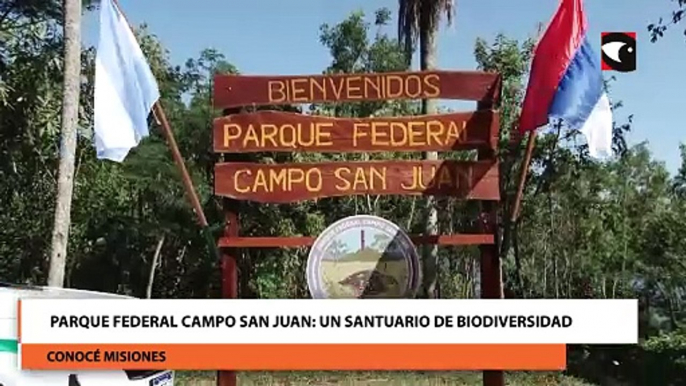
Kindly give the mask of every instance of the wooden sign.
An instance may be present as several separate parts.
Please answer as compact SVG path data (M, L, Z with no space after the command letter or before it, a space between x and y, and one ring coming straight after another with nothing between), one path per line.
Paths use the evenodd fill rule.
M262 76L216 75L214 79L214 104L216 108L256 105L298 104L320 102L365 101L380 100L437 98L442 99L458 99L479 101L484 100L494 101L499 98L499 74L474 71L432 71L426 72L345 74L292 76Z
M214 152L299 151L332 152L410 151L441 151L496 147L499 123L497 113L489 110L482 111L425 116L355 119L334 118L273 111L237 114L215 119L214 124Z
M446 161L390 161L310 163L296 164L221 163L215 165L215 194L241 200L276 203L283 203L328 197L370 194L375 195L431 195L460 197L468 199L499 200L498 163L490 160L474 162Z

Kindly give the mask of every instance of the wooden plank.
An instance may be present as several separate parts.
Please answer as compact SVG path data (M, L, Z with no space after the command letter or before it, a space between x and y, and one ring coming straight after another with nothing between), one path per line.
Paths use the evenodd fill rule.
M304 151L329 152L419 151L435 151L466 150L478 148L493 148L497 146L499 124L498 113L491 110L408 117L384 117L351 119L337 118L272 111L262 111L254 113L243 113L214 119L214 152Z
M481 298L490 299L504 299L504 292L502 276L502 262L500 258L499 245L495 243L490 245L483 245L479 246L481 254L480 265L481 291ZM480 218L480 230L485 234L493 235L494 240L499 240L497 223L498 213L496 202L480 202L481 209ZM483 372L482 379L483 386L505 386L505 381L504 372L499 370L488 370ZM479 149L478 154L478 160L493 159L497 157L494 151L487 149ZM492 108L492 104L482 102L478 104L478 109L487 109ZM500 86L496 92L500 93Z
M239 252L236 248L229 248L221 251L221 283L222 297L225 299L235 299L239 297L239 282L237 261ZM224 238L232 238L238 236L240 227L239 220L239 207L240 202L226 198L222 199L225 217ZM232 370L224 369L217 372L217 386L237 386L237 372ZM244 271L242 274L247 275Z
M468 162L452 161L372 161L368 162L337 162L290 164L220 163L215 165L215 194L241 200L250 200L260 202L283 203L330 197L371 194L376 195L428 195L460 197L465 199L492 200L499 200L498 165L495 161Z
M431 98L472 100L476 101L497 99L499 95L496 91L500 82L500 76L495 73L472 71L430 71L424 72L342 74L286 76L264 76L214 75L214 107L220 109L239 106L261 105L298 104L321 102L363 101Z
M309 236L292 236L290 237L224 237L219 239L219 248L286 248L311 246L316 238ZM475 245L494 244L494 239L493 235L485 234L458 234L454 235L410 235L413 242L417 245L433 244L446 246L453 245Z

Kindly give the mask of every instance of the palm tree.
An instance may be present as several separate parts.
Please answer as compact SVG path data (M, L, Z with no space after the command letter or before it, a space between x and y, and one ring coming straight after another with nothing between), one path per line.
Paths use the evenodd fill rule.
M448 25L452 22L455 10L455 0L399 0L398 31L399 40L406 50L408 68L411 66L411 60L418 39L420 52L420 70L425 71L436 69L437 53L437 38L441 17L445 15ZM424 297L432 298L436 296L438 256L437 245L426 245L423 252L424 281L422 293ZM438 218L435 197L427 197L425 203L425 234L438 234ZM422 114L437 114L437 100L422 100ZM438 152L424 152L424 160L438 160Z
M70 215L73 189L79 104L81 59L81 14L82 4L81 0L64 0L64 70L61 124L62 124L57 187L56 203L48 277L48 285L62 287L64 283L68 237L71 219Z

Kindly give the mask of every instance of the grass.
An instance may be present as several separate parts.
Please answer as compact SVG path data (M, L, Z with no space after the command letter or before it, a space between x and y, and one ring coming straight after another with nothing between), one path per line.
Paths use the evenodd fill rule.
M238 386L245 386L372 386L482 386L481 372L272 372L243 372L238 375ZM553 372L519 372L506 374L506 385L511 386L594 386L582 381ZM175 382L176 386L216 386L216 372L181 371L177 373Z

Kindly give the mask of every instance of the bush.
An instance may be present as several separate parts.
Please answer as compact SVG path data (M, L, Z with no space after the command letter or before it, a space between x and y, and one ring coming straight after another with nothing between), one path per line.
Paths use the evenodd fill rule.
M648 384L673 385L682 385L686 384L686 329L681 329L676 331L665 333L661 333L646 340L643 345L643 355L645 360L644 375L644 379Z

